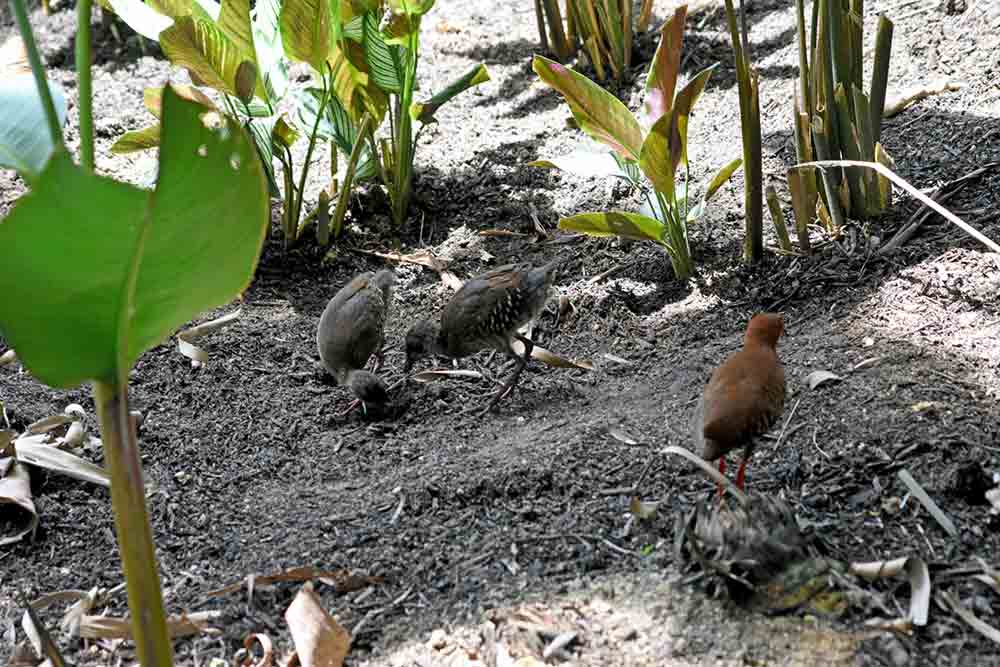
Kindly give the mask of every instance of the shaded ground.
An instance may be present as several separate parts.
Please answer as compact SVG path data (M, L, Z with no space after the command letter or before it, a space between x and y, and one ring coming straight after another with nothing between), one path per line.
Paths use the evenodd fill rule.
M556 328L549 314L541 322L540 342L557 352L598 363L593 373L532 367L497 416L481 419L461 413L493 390L489 381L418 386L400 394L397 413L381 420L339 416L350 397L315 375L314 328L325 302L352 274L381 264L347 248L386 249L387 212L368 198L353 203L355 229L330 264L309 241L285 257L276 235L269 241L239 321L210 338L211 363L194 371L169 342L143 355L132 376L132 402L146 415L141 437L167 605L172 612L221 609L221 638L177 642L179 663L231 656L248 632L266 631L288 647L282 614L295 590L258 591L250 607L241 594L206 600L205 593L245 577L301 565L358 570L387 577L376 589L340 596L321 586L325 603L349 630L361 625L352 655L353 664L465 664L479 649L486 618L515 651L508 619L531 613L553 628L577 623L582 640L567 649L577 665L678 664L1000 664L1000 650L934 607L931 624L914 637L860 639L858 612L842 625L754 617L683 584L672 557L673 518L709 492L709 484L685 464L656 453L666 444L685 444L691 410L712 366L737 346L748 316L765 308L785 311L789 334L780 346L795 410L780 452L763 445L749 473L753 489L782 494L819 530L833 557L860 561L916 553L940 570L998 560L1000 539L984 508L953 493L956 470L970 461L1000 471L996 400L1000 389L1000 262L946 222L931 222L903 249L883 257L871 253L868 237L890 238L917 207L907 198L882 222L849 230L855 241L808 258L772 257L751 270L738 263L742 224L742 180L735 178L692 234L701 276L684 286L671 280L667 258L648 246L564 237L553 231L559 215L636 204L607 182L556 175L522 166L533 158L569 153L583 138L564 124L567 112L554 94L536 83L529 61L536 39L530 3L504 15L510 23L499 30L494 3L481 0L438 5L425 25L421 83L428 92L481 58L494 80L444 108L418 148L417 202L403 248L446 245L463 250L451 267L462 278L515 257L540 262L561 253L570 259L557 285L575 308ZM966 82L963 91L927 100L887 123L882 135L903 176L928 189L1000 158L1000 51L991 45L1000 24L992 3L971 3L961 15L905 3L871 3L866 23L885 8L897 22L890 89L899 89L944 75ZM12 598L120 582L108 493L66 478L34 474L34 489L42 520L34 541L0 551L0 628L20 616ZM106 150L121 132L148 124L141 89L162 83L171 71L166 62L98 30L95 81L99 166L121 178L145 184L155 172L155 156L115 157ZM738 105L722 15L704 11L691 15L685 73L721 61L692 124L694 175L699 179L739 153ZM787 121L796 60L789 3L754 2L750 14L755 58L761 70L766 178L779 188L793 155ZM388 335L387 378L399 378L401 337L411 320L437 312L449 294L434 274L404 264ZM76 401L94 413L87 391L52 392L15 367L0 368L0 399L15 430ZM32 17L53 76L75 100L71 11ZM951 206L993 239L1000 239L1000 178L994 173L973 184ZM601 491L631 485L647 467L642 497L663 501L661 522L625 533L629 497ZM959 539L948 538L906 494L894 473L905 466L959 526ZM943 582L985 621L1000 626L999 598L976 583ZM815 368L835 371L845 380L808 392L802 381ZM6 213L25 187L0 173L0 213ZM84 665L115 659L99 648L73 656ZM632 109L642 99L636 82L618 91ZM647 35L637 47L642 71L656 44ZM888 600L906 600L906 587L880 585ZM469 233L489 229L523 232L527 236L483 237ZM532 211L553 236L536 242ZM498 377L483 355L468 364ZM608 433L614 427L643 444L629 445ZM125 613L124 595L112 599L108 613ZM8 14L0 14L0 36L12 30Z

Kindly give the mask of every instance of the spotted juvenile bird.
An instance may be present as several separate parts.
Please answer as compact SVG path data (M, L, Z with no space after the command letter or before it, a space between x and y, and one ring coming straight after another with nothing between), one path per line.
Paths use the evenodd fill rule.
M776 352L776 345L784 330L783 318L780 314L765 313L756 315L750 320L744 338L744 347L730 355L712 374L699 405L694 426L696 442L702 443L702 457L709 462L719 458L719 471L724 474L726 453L741 447L745 450L737 475L736 487L744 489L746 467L755 445L755 439L768 431L780 417L785 404L786 386L784 371Z
M317 328L317 347L324 366L335 378L338 384L350 387L355 395L363 402L384 403L388 397L386 385L377 375L363 369L371 356L375 353L377 362L381 362L385 323L389 312L395 275L392 270L381 270L376 273L366 272L357 276L337 292L324 309Z
M529 262L506 265L484 273L467 281L444 308L440 322L421 320L412 326L406 336L406 373L420 357L437 355L455 359L467 357L486 349L492 349L507 355L517 361L517 367L488 405L485 411L491 410L515 385L532 354L533 342L519 333L519 329L535 319L545 307L559 260L534 268ZM523 355L518 355L512 344L516 339L524 345Z

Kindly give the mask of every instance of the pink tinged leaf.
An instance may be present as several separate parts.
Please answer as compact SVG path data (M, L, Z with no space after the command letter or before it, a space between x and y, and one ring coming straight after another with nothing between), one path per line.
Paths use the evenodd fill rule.
M650 112L650 120L655 122L672 105L680 63L680 55L687 10L686 4L676 9L674 16L661 28L661 39L654 56L646 82L646 89L649 94L654 90L658 91L661 96L661 108L647 108Z

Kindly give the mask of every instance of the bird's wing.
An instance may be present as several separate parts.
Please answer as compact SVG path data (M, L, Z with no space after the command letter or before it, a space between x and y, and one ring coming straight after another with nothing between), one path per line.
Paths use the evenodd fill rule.
M516 313L519 306L519 288L524 275L523 265L512 264L488 272L467 281L446 306L442 314L442 329L454 336L469 340L483 337L493 333L500 333L508 327L508 321L516 318ZM449 347L455 345L449 341Z
M356 276L346 285L338 291L328 304L327 310L333 312L341 310L345 304L355 297L366 288L367 288L373 276L372 272L366 272Z
M770 371L742 357L735 357L732 363L727 362L714 374L705 392L704 421L704 436L720 442L735 446L748 439L766 432L772 425L778 406L772 404L772 397L767 389L773 378Z

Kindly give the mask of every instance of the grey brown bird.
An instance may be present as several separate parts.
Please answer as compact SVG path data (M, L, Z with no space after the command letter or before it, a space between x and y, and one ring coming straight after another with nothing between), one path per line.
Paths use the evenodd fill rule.
M415 362L424 356L437 355L455 359L467 357L486 349L496 350L513 358L517 363L515 370L487 406L486 411L491 410L516 384L532 353L534 343L518 331L539 316L546 304L559 260L539 267L526 263L505 265L477 276L466 282L444 308L439 322L420 320L412 326L406 336L406 373L410 370ZM512 344L516 339L524 345L523 356L517 353Z
M765 313L756 315L750 320L744 338L743 348L730 355L712 374L699 405L694 426L695 441L702 444L702 457L709 462L719 458L719 471L725 473L725 455L741 446L744 450L744 455L737 474L736 487L744 489L746 467L755 445L755 439L767 432L779 418L784 408L786 392L785 373L776 353L776 345L784 330L783 317L779 314Z
M389 398L386 385L377 375L363 369L373 354L381 361L384 330L390 307L395 276L392 270L381 270L376 273L366 272L355 277L330 300L320 318L317 330L317 347L323 364L341 386L349 386L359 399L366 402L383 403Z

